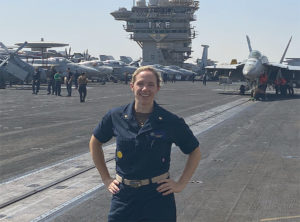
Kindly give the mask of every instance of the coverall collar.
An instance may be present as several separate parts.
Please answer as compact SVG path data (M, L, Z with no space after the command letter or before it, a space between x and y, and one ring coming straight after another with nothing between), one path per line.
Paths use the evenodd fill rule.
M139 130L138 134L144 133L148 131L152 130L157 127L158 122L162 122L163 121L163 117L160 116L160 108L158 104L154 101L154 103L153 110L148 119L145 123L143 127ZM134 101L128 105L124 110L122 116L122 118L126 120L130 126L134 127L134 128L138 127L138 124L135 118L134 113L134 107L135 103Z

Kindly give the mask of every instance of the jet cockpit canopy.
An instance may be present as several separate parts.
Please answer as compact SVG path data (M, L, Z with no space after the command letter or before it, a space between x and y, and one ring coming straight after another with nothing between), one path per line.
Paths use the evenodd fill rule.
M251 52L249 56L249 58L252 58L259 59L263 56L262 55L259 51L255 50L251 51Z

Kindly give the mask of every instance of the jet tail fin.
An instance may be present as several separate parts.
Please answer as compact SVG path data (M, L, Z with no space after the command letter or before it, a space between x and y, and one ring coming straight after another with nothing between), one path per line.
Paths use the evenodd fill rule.
M291 37L284 52L281 59L279 63L282 63L285 57L287 51L289 47L290 43L292 39L292 35Z
M208 51L209 46L207 45L200 45L203 47L203 51L201 61L201 67L203 70L205 66L207 66Z
M250 52L252 52L252 49L249 37L250 36L246 35L248 45L249 51Z

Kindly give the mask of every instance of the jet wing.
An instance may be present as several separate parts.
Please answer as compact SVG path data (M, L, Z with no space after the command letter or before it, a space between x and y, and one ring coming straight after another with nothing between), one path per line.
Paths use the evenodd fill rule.
M280 70L284 73L285 77L288 81L291 80L295 83L297 88L299 88L300 86L300 66L295 66L283 64L277 63L267 63L266 66L271 67L275 67Z
M287 69L288 65L283 64L279 63L266 63L263 65L271 67L275 67L283 69Z
M244 80L244 78L242 72L242 68L244 67L244 63L241 63L237 64L219 64L212 66L206 66L205 68L206 70L214 73L212 77L216 78L220 76L226 76L232 80L233 81L237 81Z
M300 66L294 66L288 65L287 69L293 71L300 71Z
M283 64L277 63L268 63L264 65L268 66L275 67L288 70L295 71L300 71L300 66L295 66Z

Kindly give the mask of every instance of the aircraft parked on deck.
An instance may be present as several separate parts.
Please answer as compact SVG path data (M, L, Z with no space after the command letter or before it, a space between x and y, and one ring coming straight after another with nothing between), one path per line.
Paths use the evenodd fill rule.
M167 76L168 79L170 80L174 79L179 80L181 80L181 72L177 70L172 69L162 65L158 64L153 64L155 65L149 65L161 72L162 77Z
M21 46L20 44L19 48L14 51L10 50L1 42L0 43L1 48L6 52L1 55L0 70L0 88L5 88L5 85L7 81L13 83L11 82L24 81L29 81L34 72L34 67L20 59L17 53L27 45L27 42L24 42Z
M81 65L93 68L97 70L102 74L103 74L102 80L109 80L111 77L113 72L113 68L109 66L104 65L102 61L96 60L92 60L90 61L86 61L78 63L80 65Z
M250 53L248 57L243 63L239 63L227 65L223 65L207 66L205 68L206 70L215 72L216 75L220 76L224 75L233 80L241 80L245 79L247 82L249 87L254 90L260 85L259 80L263 75L267 75L267 84L273 85L275 80L280 78L284 78L287 82L292 81L298 88L300 85L300 66L295 66L287 65L283 64L284 58L290 44L292 37L291 37L279 62L277 63L269 62L267 57L263 55L260 51L256 50L252 50L252 48L249 37L246 35L249 51Z
M58 71L62 72L63 76L65 76L68 68L70 68L71 72L76 73L76 72L80 74L80 73L85 72L88 79L102 80L102 79L106 78L106 74L102 73L96 69L91 67L86 66L79 63L75 63L65 58L61 57L53 57L46 60L39 59L35 59L33 62L33 66L36 67L42 67L44 68L55 67L56 71Z
M181 74L181 80L192 80L192 78L193 78L198 74L194 72L183 68L179 67L175 65L169 65L171 66L166 66L166 67L171 69L174 70L179 71Z

